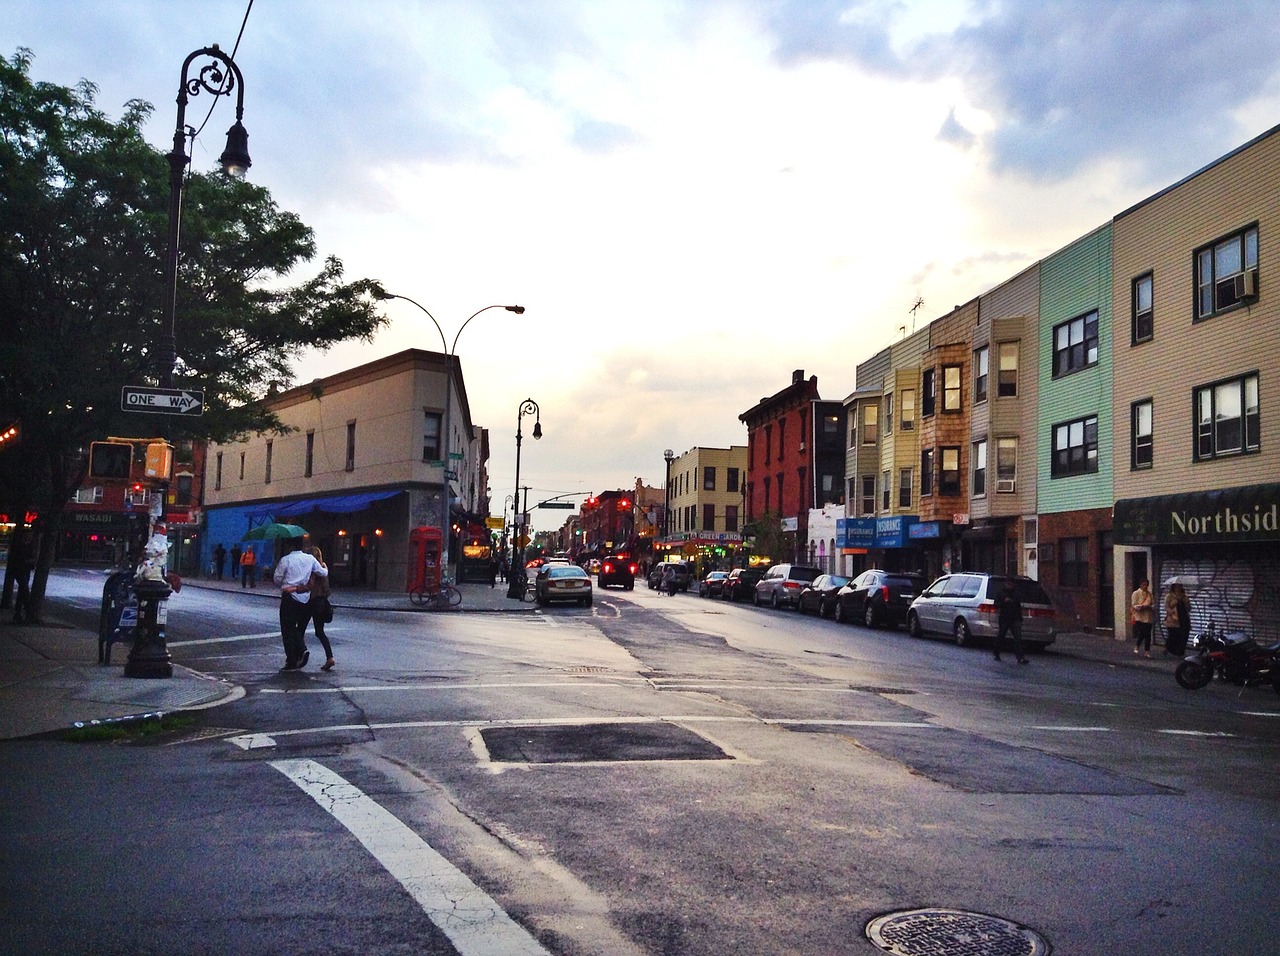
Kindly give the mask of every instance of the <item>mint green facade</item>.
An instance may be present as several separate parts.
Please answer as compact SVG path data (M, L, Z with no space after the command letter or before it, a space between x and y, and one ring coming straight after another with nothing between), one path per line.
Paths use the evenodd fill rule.
M1037 428L1037 459L1039 478L1037 485L1037 510L1041 515L1113 507L1114 432L1112 406L1112 228L1110 222L1042 261L1040 280L1039 401ZM1052 477L1054 425L1097 415L1097 473ZM1098 357L1097 364L1054 378L1055 327L1095 310L1098 314Z

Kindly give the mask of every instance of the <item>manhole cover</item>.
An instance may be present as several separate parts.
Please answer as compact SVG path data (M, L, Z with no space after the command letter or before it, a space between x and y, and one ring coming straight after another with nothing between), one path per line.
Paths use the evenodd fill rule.
M715 760L730 759L721 749L690 730L669 723L635 724L628 723L563 726L535 726L487 728L480 732L491 759L498 762L553 763L666 760Z
M1005 919L984 914L946 909L921 909L890 914L879 917L868 924L866 934L871 941L887 952L900 956L1045 956L1051 951L1048 943L1032 930Z

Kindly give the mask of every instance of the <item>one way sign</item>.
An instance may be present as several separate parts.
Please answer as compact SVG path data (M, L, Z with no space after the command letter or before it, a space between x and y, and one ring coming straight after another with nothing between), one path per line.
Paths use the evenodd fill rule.
M127 411L163 414L200 416L203 412L204 391L125 386L122 389L122 410Z

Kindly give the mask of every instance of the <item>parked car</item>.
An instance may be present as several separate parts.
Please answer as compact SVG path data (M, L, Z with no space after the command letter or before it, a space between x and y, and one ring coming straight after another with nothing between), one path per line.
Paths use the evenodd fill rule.
M676 590L685 592L689 590L692 580L692 571L690 565L682 562L663 562L653 566L648 577L648 584L650 589L656 589L661 586L662 576L667 568L674 568L672 572L676 577Z
M752 603L758 606L767 604L775 609L796 605L801 591L821 574L821 568L783 563L771 566L756 585Z
M730 571L722 586L720 595L723 599L735 602L747 600L753 596L756 583L762 578L765 572L763 568L737 568Z
M699 581L698 590L698 596L714 598L719 596L729 572L718 570L714 570L709 572Z
M849 584L850 579L846 576L827 574L821 574L810 584L801 590L797 603L797 609L801 614L816 613L822 618L835 614L837 596L841 588Z
M544 606L556 602L574 602L586 608L593 604L593 590L591 578L583 568L571 564L549 563L540 568L536 576L534 588L535 600L538 604Z
M962 647L981 641L989 643L998 635L998 598L1009 576L984 573L954 573L937 578L912 603L907 614L907 627L915 637L928 633L949 635ZM1057 630L1057 614L1050 598L1038 581L1026 577L1012 577L1023 609L1022 639L1030 646L1042 648L1054 643Z
M620 586L627 590L634 589L635 575L638 569L638 564L628 555L613 555L604 558L600 565L598 573L598 583L601 588L612 586Z
M873 568L862 573L841 590L837 597L836 619L841 622L858 621L870 628L883 627L895 628L905 623L912 602L925 589L926 581L923 575L906 572L892 572Z

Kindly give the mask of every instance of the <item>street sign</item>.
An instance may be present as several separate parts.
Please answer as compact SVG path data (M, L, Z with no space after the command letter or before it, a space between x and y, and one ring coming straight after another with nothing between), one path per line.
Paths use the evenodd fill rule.
M462 461L464 458L464 454L460 452L449 452L449 458L452 460Z
M535 506L539 508L558 509L572 509L577 506L573 502L567 501L547 501L540 502Z
M125 411L164 414L199 416L203 414L204 394L202 390L171 389L127 386L122 387L121 409Z

